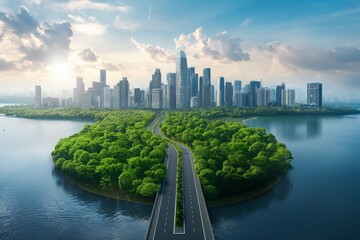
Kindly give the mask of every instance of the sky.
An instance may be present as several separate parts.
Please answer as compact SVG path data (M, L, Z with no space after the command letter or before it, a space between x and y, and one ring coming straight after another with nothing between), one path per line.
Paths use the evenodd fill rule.
M219 76L223 76L226 81L242 80L245 85L251 80L262 80L263 86L273 86L285 82L287 87L296 89L298 101L304 101L306 92L306 82L322 82L325 100L360 100L360 0L328 0L324 1L308 0L297 1L289 0L220 0L111 0L1 0L0 5L0 94L34 90L34 85L41 85L44 91L53 92L74 88L77 76L83 76L86 87L90 87L92 81L99 81L99 69L107 69L107 81L110 86L114 85L123 77L127 77L132 87L146 88L156 68L160 68L163 76L162 82L166 83L166 73L175 71L175 55L180 50L185 50L189 66L194 66L201 76L203 68L210 67L212 71L212 82L216 85Z

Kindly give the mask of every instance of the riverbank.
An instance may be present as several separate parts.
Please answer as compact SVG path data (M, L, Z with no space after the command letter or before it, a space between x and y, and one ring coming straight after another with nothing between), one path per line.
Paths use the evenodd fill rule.
M217 207L227 205L234 204L249 200L257 197L263 194L271 189L276 186L279 181L282 178L278 178L271 182L270 182L259 188L239 194L233 195L228 196L217 199L211 200L206 200L206 203L209 208Z
M154 201L154 199L146 198L142 198L142 197L120 192L116 190L106 190L108 191L103 190L99 187L94 186L80 181L71 177L63 172L56 169L54 169L72 182L74 184L80 188L86 191L103 197L130 202L144 204L149 205L153 205Z

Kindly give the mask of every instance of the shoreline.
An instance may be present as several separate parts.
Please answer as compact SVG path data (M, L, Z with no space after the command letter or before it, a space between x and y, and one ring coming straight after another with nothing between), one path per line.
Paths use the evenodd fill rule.
M222 206L235 204L249 200L257 197L265 193L270 190L277 185L277 184L281 179L281 177L279 177L274 180L273 181L266 184L261 187L243 193L232 195L226 196L218 199L210 200L206 201L206 203L209 208L213 208Z
M79 181L69 176L62 171L54 167L55 170L59 172L65 177L78 187L83 190L90 193L94 194L98 196L109 198L116 200L118 200L130 202L140 204L149 205L153 205L154 201L154 199L147 199L137 196L116 191L105 191L98 188L85 183Z

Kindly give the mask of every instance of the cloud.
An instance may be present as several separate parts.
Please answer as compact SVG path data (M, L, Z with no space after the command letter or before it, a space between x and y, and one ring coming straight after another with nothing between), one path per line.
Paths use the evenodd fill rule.
M42 0L26 0L27 5L41 5L42 4Z
M130 41L141 51L149 55L154 60L158 62L165 63L174 63L176 59L175 55L170 53L164 49L158 46L154 46L150 44L146 44L138 42L135 39L131 38Z
M139 24L135 22L130 21L121 19L120 16L117 16L115 19L114 24L113 22L114 27L115 27L122 30L133 31L137 30L139 28Z
M88 0L71 0L68 2L59 4L59 6L67 10L72 11L77 11L90 9L94 10L105 11L121 12L125 13L129 10L129 6L125 5L113 5L106 3L95 2Z
M85 19L79 16L71 15L71 14L67 16L71 19L72 25L76 33L80 33L89 36L99 36L105 33L106 31L106 26L101 24L97 22L95 18L91 17L88 17L88 19Z
M0 12L0 21L2 21L7 27L13 31L18 35L24 35L32 33L36 31L39 25L39 23L29 14L29 10L24 6L21 6L19 12L14 16L8 15L2 12Z
M12 70L16 68L15 63L11 62L7 62L6 60L2 59L0 59L0 71L3 71Z
M82 59L83 60L89 62L95 62L97 61L97 57L96 54L89 48L87 48L83 50L79 53L79 55Z
M103 62L102 61L101 67L105 69L110 72L113 72L117 71L122 72L126 72L126 68L121 64L115 65L111 63Z
M276 58L280 60L282 64L287 65L298 68L307 70L316 71L346 73L360 73L360 48L353 46L342 46L336 47L327 51L316 50L312 50L297 48L290 45L278 42L270 42L261 47L265 54L273 58Z
M188 53L192 54L194 57L199 58L208 57L216 60L220 60L226 62L232 62L247 61L251 59L249 53L244 52L240 45L242 41L239 37L235 36L231 36L225 31L217 34L211 37L207 37L204 33L204 29L202 27L198 27L194 32L187 35L182 34L177 38L174 39L177 48L184 47Z
M1 41L0 46L2 48L10 45L15 50L12 54L7 56L6 59L10 59L18 65L19 69L32 69L43 66L56 59L59 60L66 61L69 51L71 39L73 35L71 24L67 21L58 22L51 24L46 22L40 23L33 17L25 7L20 7L19 13L15 15L10 15L0 12L0 23L2 23L2 30L6 37L6 41Z

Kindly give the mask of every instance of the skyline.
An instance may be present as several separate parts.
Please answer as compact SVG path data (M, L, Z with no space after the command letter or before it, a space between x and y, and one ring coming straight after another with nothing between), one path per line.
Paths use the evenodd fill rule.
M274 86L286 81L288 87L305 90L306 82L322 82L326 87L324 94L325 99L335 95L349 99L360 100L360 45L358 41L360 33L356 31L360 26L360 3L354 1L305 1L290 4L286 1L244 1L240 3L229 1L207 4L204 12L205 1L172 1L170 5L167 1L106 1L98 2L86 0L74 1L18 0L0 2L0 44L2 51L0 55L0 93L18 91L33 90L33 86L37 84L47 89L71 89L77 76L83 77L87 86L99 79L99 69L107 68L109 85L114 85L123 77L127 77L132 87L146 87L155 69L159 67L164 75L168 72L175 72L175 55L180 50L186 50L189 67L195 67L198 73L208 67L212 69L212 81L215 86L220 75L227 81L241 80L245 82L263 79L264 85Z

